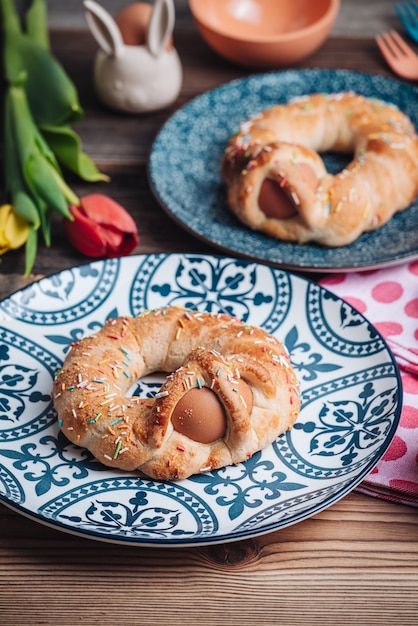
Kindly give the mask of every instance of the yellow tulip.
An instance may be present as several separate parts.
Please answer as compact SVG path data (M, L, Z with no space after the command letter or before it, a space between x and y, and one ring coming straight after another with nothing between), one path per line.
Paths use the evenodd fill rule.
M0 205L0 255L5 253L10 250L19 248L25 244L29 234L29 224L22 218L14 213L12 205L8 204Z

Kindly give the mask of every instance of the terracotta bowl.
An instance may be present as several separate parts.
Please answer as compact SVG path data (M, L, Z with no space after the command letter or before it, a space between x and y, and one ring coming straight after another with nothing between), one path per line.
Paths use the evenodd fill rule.
M336 19L340 5L340 0L189 0L189 6L198 29L203 38L215 51L229 60L242 65L257 67L280 67L292 65L307 57L323 44Z

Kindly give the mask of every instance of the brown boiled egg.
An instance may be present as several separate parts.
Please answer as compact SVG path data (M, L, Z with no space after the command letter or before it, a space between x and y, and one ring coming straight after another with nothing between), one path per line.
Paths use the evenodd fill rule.
M137 2L128 5L119 11L114 17L114 19L119 28L123 40L126 45L139 46L146 45L147 39L148 27L153 8L151 4L141 2ZM165 49L169 50L172 45L172 38L170 38Z
M174 409L171 419L174 429L178 432L197 442L204 443L210 443L223 437L226 431L227 420L224 409L216 394L207 387L202 387L201 389L197 388L190 389L179 401Z
M296 216L298 212L294 203L287 191L286 186L286 180L282 179L280 183L272 179L266 178L263 182L260 189L258 200L260 210L269 218L282 219L287 219ZM307 163L301 163L297 165L298 175L313 190L317 189L318 179L312 168Z
M171 417L172 424L176 431L199 443L211 443L225 436L227 425L227 419L223 405L216 394L208 387L192 388L184 394L175 407ZM237 393L241 394L248 411L251 412L252 408L252 393L249 387L244 381L241 380L236 383Z
M282 187L274 180L266 178L263 182L259 192L258 202L260 209L268 218L283 219L287 219L296 215L296 207Z

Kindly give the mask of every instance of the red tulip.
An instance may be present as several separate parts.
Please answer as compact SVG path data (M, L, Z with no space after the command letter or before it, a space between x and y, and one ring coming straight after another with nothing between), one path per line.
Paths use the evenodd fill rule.
M65 228L68 239L76 249L88 256L95 257L117 257L129 254L135 248L139 241L136 225L129 213L119 204L105 195L99 194L92 194L81 197L79 206L71 205L69 209L74 221L65 220Z

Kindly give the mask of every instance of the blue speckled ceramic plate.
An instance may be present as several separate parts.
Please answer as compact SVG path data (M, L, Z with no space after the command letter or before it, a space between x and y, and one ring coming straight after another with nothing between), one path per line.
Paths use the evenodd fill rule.
M161 254L95 262L45 278L5 299L0 305L0 499L10 507L38 521L64 531L104 541L157 546L196 545L231 541L258 535L304 520L334 503L355 487L373 468L387 448L396 429L401 409L400 380L397 367L381 336L357 311L320 286L275 268L253 262L213 256ZM180 305L197 309L229 312L250 323L263 326L286 344L301 384L303 407L294 428L243 464L177 482L157 482L132 472L115 471L98 463L84 450L68 442L58 428L50 396L55 371L60 368L70 343L96 330L109 317L132 314L166 305ZM152 397L158 390L162 380L152 376L139 382L138 393Z
M418 90L413 86L381 76L364 74L341 70L317 70L316 69L263 74L232 82L197 97L173 115L164 126L154 142L149 161L149 178L156 197L170 216L188 231L225 252L291 269L310 271L331 271L368 269L396 264L418 257L418 201L377 231L365 234L351 245L336 249L325 248L312 244L299 245L279 241L249 230L226 208L226 194L220 175L220 161L229 136L237 129L239 123L254 113L278 103L285 103L291 98L314 92L338 92L350 90L394 103L409 116L418 128ZM330 172L337 173L348 161L329 154L324 159Z

